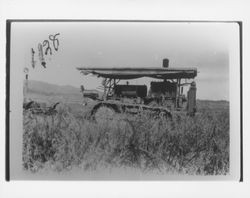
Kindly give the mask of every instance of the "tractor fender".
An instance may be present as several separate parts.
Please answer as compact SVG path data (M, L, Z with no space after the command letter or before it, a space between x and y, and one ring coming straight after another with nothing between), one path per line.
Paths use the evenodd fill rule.
M121 111L119 107L118 108L118 104L110 103L102 102L97 103L94 107L93 107L91 111L91 115L93 116L100 107L105 107L110 108L116 112L117 113L121 113Z

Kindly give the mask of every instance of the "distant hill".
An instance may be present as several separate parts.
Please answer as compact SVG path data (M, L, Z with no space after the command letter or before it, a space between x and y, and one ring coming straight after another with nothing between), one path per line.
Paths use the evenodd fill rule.
M43 102L48 101L54 102L58 101L65 102L78 102L82 101L82 94L80 88L81 87L77 88L73 86L68 85L64 85L62 86L39 81L31 80L29 80L28 85L28 90L27 97L34 100Z
M205 109L208 110L206 109L215 110L229 110L229 105L230 105L229 101L223 100L219 100L215 101L211 100L200 100L198 98L196 102L197 104L198 111Z
M77 94L77 96L80 92L80 88L78 88L71 86L68 85L62 86L48 83L39 81L29 80L28 89L29 87L29 92L34 93L48 95L68 94Z

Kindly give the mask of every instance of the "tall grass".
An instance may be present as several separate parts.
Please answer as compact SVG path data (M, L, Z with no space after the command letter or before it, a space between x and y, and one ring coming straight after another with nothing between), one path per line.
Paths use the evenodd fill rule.
M128 167L137 169L144 172L157 171L163 173L214 175L229 174L229 113L226 111L217 112L209 111L204 111L193 117L189 117L181 115L175 116L170 120L163 118L153 118L144 111L134 116L123 114L117 115L115 120L108 121L101 123L96 123L79 114L72 113L66 106L61 106L58 113L53 116L43 116L33 115L28 112L24 112L23 155L23 165L24 169L34 172L46 169L57 171L66 171L76 167L88 171L100 170L104 168L124 168Z

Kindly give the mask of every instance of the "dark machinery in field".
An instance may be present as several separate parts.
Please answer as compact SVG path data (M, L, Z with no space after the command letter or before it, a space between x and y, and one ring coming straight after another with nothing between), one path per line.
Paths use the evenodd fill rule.
M196 111L196 85L193 80L197 75L197 68L172 68L168 67L168 59L163 59L163 67L135 68L120 68L96 67L76 68L84 75L92 74L98 77L102 77L103 79L102 83L103 89L103 95L100 99L94 98L99 101L94 106L91 112L94 115L100 108L105 107L110 109L115 112L119 113L123 112L136 113L139 109L148 110L151 112L171 116L173 112L185 112L189 115L194 115ZM146 85L135 85L129 84L128 80L140 78L143 77L147 77L156 79L155 81L151 81L149 89ZM189 86L187 94L184 94L184 87ZM121 80L126 80L126 84L119 84ZM84 90L81 91L86 98L88 94L84 94Z
M59 102L56 103L51 106L46 106L46 104L39 103L35 101L32 100L28 102L24 102L23 105L23 110L25 111L29 111L33 114L40 115L49 115L47 116L55 115L57 112L56 108L59 103Z
M23 109L25 112L29 112L36 115L46 115L48 116L55 115L57 112L56 108L59 103L60 102L54 103L55 104L49 106L45 103L43 102L39 102L29 99L27 99L27 94L29 89L28 86L28 72L29 72L28 68L24 68L25 78L23 90L24 101L23 102Z

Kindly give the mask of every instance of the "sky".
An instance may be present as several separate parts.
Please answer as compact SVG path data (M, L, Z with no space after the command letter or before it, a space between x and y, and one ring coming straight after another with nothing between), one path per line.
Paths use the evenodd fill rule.
M195 79L197 86L197 99L222 100L229 100L230 51L232 39L238 39L235 35L235 25L228 23L187 23L131 22L19 22L12 24L11 31L11 66L13 70L22 71L26 66L29 70L29 80L36 80L59 85L71 85L79 88L82 84L87 89L94 89L100 85L101 79L91 76L83 76L75 67L161 67L163 58L168 58L170 67L196 67L198 71L198 75ZM43 68L39 61L38 54L38 44L49 38L49 35L60 33L57 37L59 41L58 51L55 51L50 42L52 49L52 55L45 56L46 68ZM133 80L135 84L148 84L153 79L144 78ZM31 48L35 50L34 59L36 62L35 68L32 68L31 59L32 61Z

